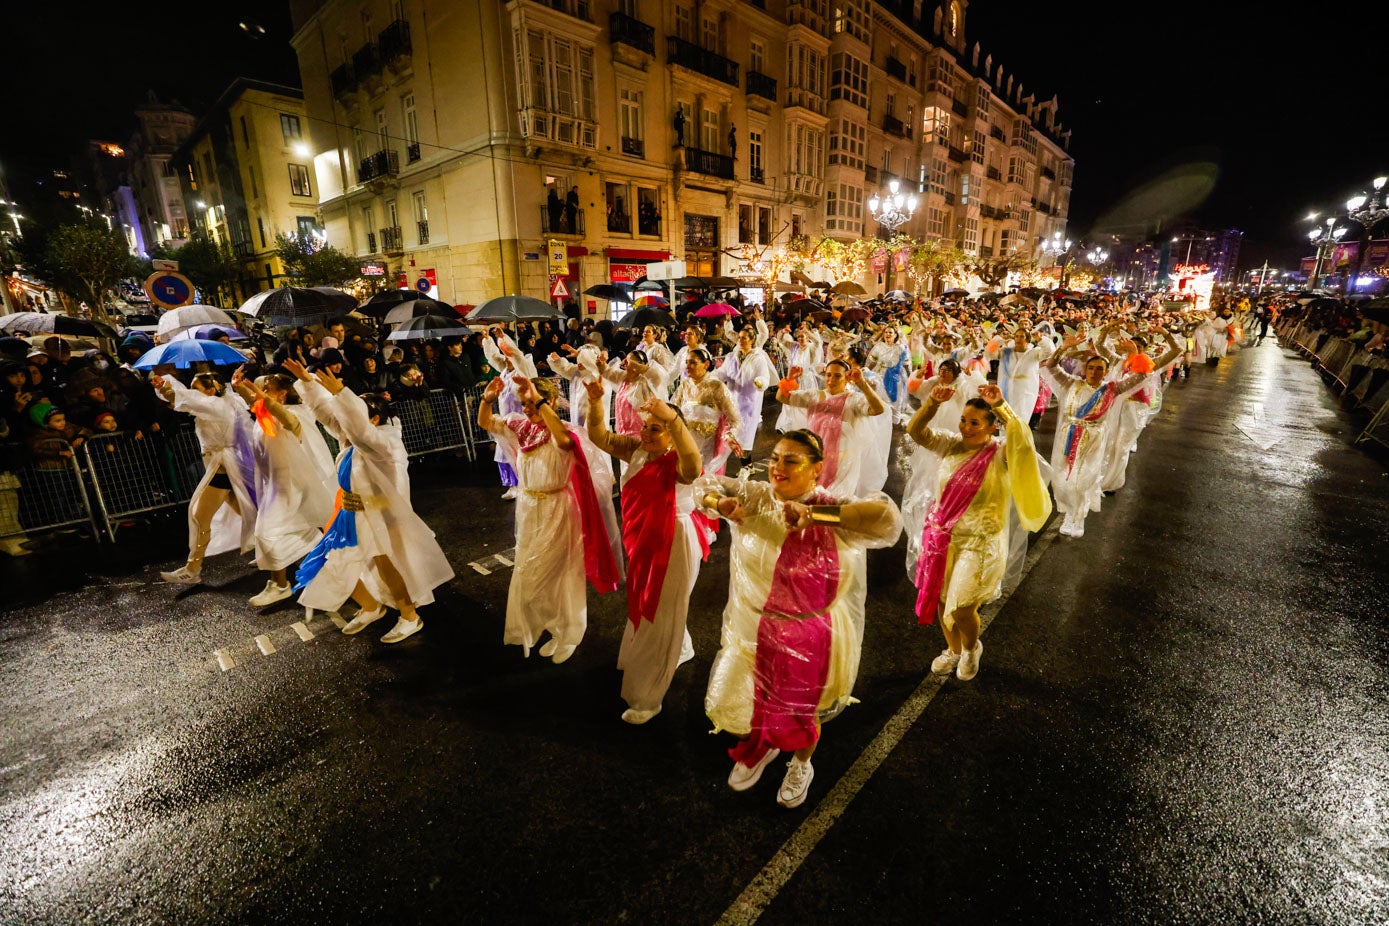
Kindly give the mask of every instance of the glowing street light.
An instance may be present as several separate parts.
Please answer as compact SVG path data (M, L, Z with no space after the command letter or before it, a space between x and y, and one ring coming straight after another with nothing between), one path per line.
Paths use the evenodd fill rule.
M899 193L899 180L894 179L890 181L887 194L883 197L875 193L867 203L872 217L877 223L890 231L894 231L911 219L918 205L917 196Z

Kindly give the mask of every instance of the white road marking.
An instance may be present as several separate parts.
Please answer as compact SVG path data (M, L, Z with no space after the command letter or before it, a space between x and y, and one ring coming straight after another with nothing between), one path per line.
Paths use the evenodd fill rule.
M512 560L500 554L495 554L494 559L501 564L508 567L513 567L514 563Z
M291 627L302 641L307 642L314 639L314 635L302 621L292 623Z
M481 575L490 575L491 571L476 562L474 562L469 564L469 566Z
M744 926L755 923L812 852L874 773L916 722L949 676L932 674L927 676L885 725L826 796L718 920L718 926ZM982 634L1057 535L1054 517L1053 523L1046 526L1031 549L1017 582L1004 589L1001 597L980 612Z
M338 612L334 611L335 612L328 612L328 614L335 626L339 629L341 629L346 626L347 621L342 618Z
M213 654L221 671L225 672L235 667L236 663L229 653L222 649L213 650Z
M253 639L262 654L266 656L274 654L276 649L269 639L268 635L259 635Z

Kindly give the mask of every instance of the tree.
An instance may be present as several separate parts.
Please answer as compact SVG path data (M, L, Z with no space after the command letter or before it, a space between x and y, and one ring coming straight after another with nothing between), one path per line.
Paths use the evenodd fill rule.
M964 252L952 243L937 238L917 242L912 245L908 263L908 275L912 279L915 291L924 292L958 275L966 260Z
M106 318L105 304L109 291L121 280L134 275L138 263L130 256L125 238L100 221L87 220L82 222L57 226L44 238L35 240L20 252L26 267L36 276L46 281L71 299L85 303L95 318Z
M1025 271L1032 260L1019 253L1014 252L998 257L976 257L968 261L968 270L982 281L990 290L1000 286L1006 281L1009 273Z
M296 278L298 285L344 287L361 280L360 266L356 258L345 254L328 244L320 244L317 238L306 235L290 235L280 232L276 237L275 253L284 264L288 274Z

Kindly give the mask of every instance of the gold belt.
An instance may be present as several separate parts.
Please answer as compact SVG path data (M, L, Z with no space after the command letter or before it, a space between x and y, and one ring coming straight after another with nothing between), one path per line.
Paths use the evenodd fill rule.
M361 512L365 510L364 498L360 495L349 491L341 490L341 497L342 509L349 512Z
M546 491L530 489L524 489L524 494L535 499L541 499L562 491L561 489Z
M712 434L717 432L717 424L687 419L686 424L688 428L692 431L704 434Z

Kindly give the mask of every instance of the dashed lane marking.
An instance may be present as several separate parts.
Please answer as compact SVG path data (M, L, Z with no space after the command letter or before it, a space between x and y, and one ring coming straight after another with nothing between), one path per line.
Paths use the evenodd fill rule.
M307 627L303 621L298 621L290 625L292 630L298 635L301 641L306 642L314 639L314 635Z
M219 668L223 673L235 667L236 663L229 653L222 649L216 649L213 653Z
M262 655L267 656L274 654L277 650L267 635L259 635L254 638L255 643Z
M335 626L340 630L346 626L347 621L336 612L330 612L328 616L329 616Z
M929 674L885 725L811 814L784 844L718 920L718 926L747 926L756 922L817 846L879 767L914 725L949 676ZM1016 581L1005 588L999 599L980 611L982 634L1057 535L1054 518L1043 530L1034 544Z
M475 562L473 562L468 565L481 575L489 575L491 574L490 570Z
M505 568L510 568L514 567L515 548L482 557L468 563L467 565L479 574L486 576Z

